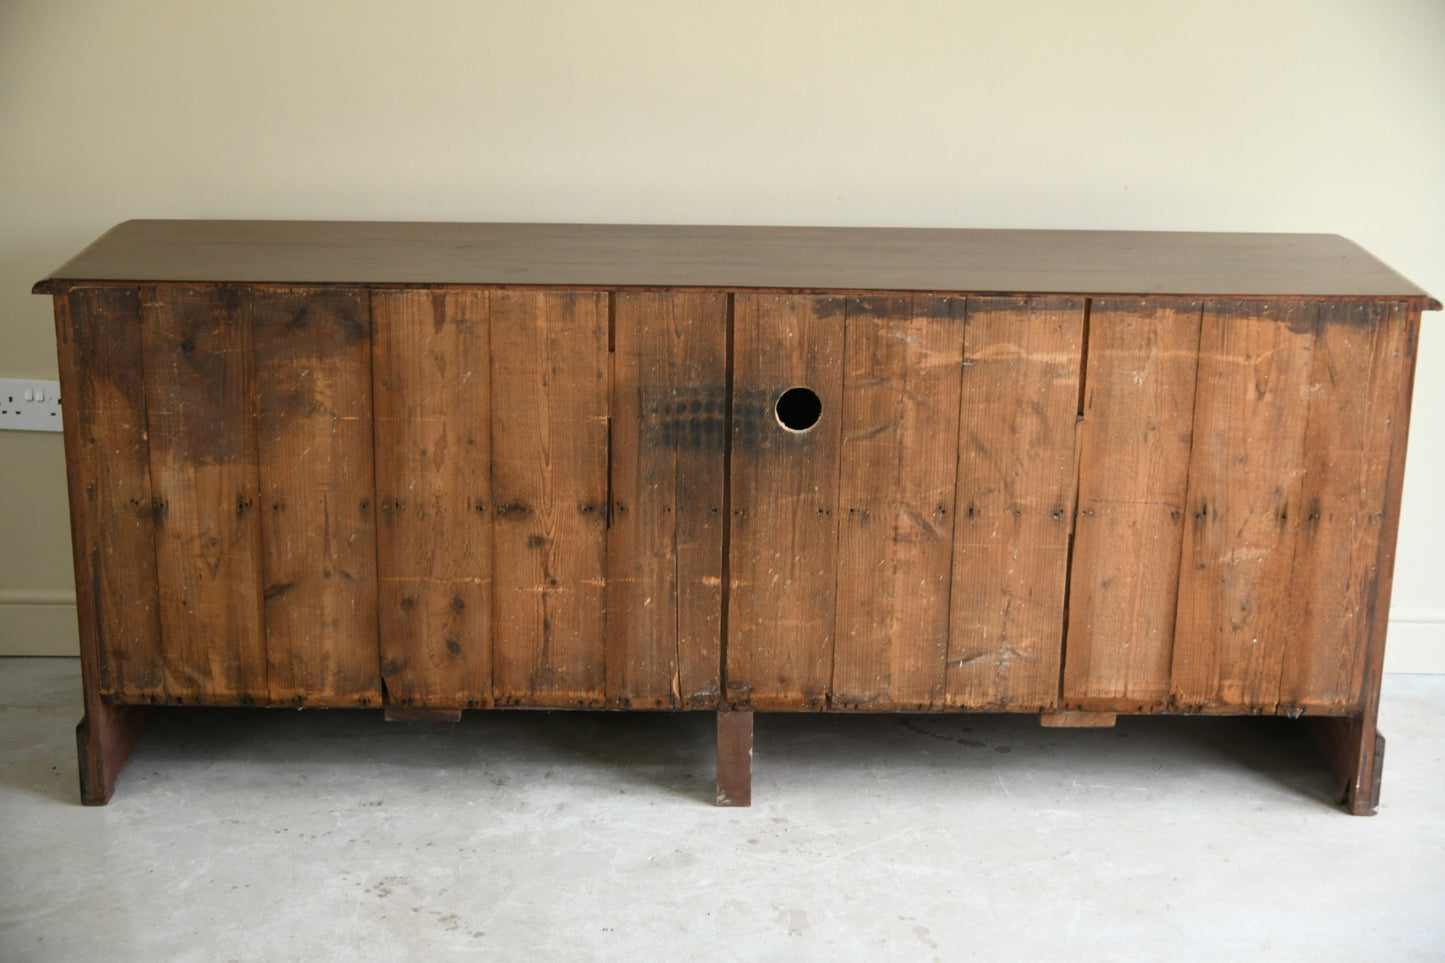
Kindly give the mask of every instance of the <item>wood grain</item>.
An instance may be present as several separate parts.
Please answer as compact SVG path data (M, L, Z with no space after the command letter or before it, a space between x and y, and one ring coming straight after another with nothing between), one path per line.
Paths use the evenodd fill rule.
M1028 710L1055 707L1059 688L1068 546L1075 500L1075 443L1085 304L1080 298L968 298L962 383L947 691L948 703L956 707Z
M992 294L1363 297L1414 298L1417 306L1440 307L1420 289L1341 236L1332 235L1098 231L985 230L882 228L244 221L131 221L120 224L38 286L39 291L60 280L227 281L334 284L472 284L598 287L668 287L759 288L845 292L883 291Z
M605 585L607 542L608 297L603 293L568 293L503 290L492 293L491 326L494 595L494 694L498 705L591 706L605 702Z
M1168 702L1180 559L1184 525L1202 304L1188 301L1098 299L1091 305L1080 444L1079 492L1069 598L1063 701L1069 706L1144 712L1164 710Z
M714 293L621 293L616 296L614 318L614 389L610 424L612 513L608 537L607 610L607 703L635 707L703 708L717 706L719 683L725 422L727 296Z
M1339 711L1359 705L1375 606L1381 604L1379 556L1389 497L1390 456L1393 446L1404 444L1405 398L1400 391L1411 332L1402 305L1325 302L1320 307L1309 387L1309 411L1303 446L1303 476L1299 512L1295 514L1292 578L1282 589L1291 609L1293 629L1284 640L1279 700L1282 711Z
M960 386L964 338L964 300L924 297L850 299L847 304L838 519L836 637L832 689L835 706L873 709L930 708L944 704L948 646Z
M1288 641L1300 628L1288 594L1296 548L1295 527L1308 508L1301 497L1318 305L1284 302L1263 305L1210 300L1203 313L1188 497L1188 519L1184 537L1171 685L1172 698L1178 707L1189 711L1275 712Z
M165 662L159 618L155 549L155 518L147 442L143 356L138 290L130 287L73 287L55 303L71 516L81 654L88 702L102 698L122 703L152 703L166 700Z
M381 672L388 706L421 709L474 708L492 703L492 617L490 308L488 291L476 289L376 291L371 298L374 336L373 376L377 502L381 511L377 534Z
M271 701L276 704L335 705L377 705L381 702L376 597L376 560L369 298L366 292L341 288L251 291L258 411L257 429L262 497L264 603Z
M837 521L844 335L842 298L778 295L738 294L734 306L734 379L731 490L730 580L725 699L734 707L820 709L827 706L834 651ZM823 408L818 422L805 432L786 429L778 421L773 408L784 390L804 386L817 394Z
M243 288L152 286L141 289L141 329L144 345L152 488L156 506L156 558L167 692L171 702L226 705L265 704L269 697L262 600L260 501L249 303Z

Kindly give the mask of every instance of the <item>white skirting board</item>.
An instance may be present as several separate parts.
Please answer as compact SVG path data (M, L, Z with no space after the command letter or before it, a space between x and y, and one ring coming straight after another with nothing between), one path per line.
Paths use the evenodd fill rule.
M0 593L0 656L78 656L78 626L73 592L29 591L6 590Z
M32 591L0 590L0 656L78 656L76 616L72 593L65 591ZM1445 674L1445 608L1398 608L1393 610L1389 630L1385 667L1387 673Z
M1384 669L1388 673L1445 674L1445 608L1394 608L1391 612Z

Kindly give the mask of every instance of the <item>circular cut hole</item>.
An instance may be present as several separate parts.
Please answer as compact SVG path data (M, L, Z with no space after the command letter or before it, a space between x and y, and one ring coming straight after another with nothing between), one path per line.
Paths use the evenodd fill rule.
M805 387L794 387L784 392L775 404L775 412L778 422L786 429L797 432L805 431L813 427L820 418L822 409L821 401L815 392Z

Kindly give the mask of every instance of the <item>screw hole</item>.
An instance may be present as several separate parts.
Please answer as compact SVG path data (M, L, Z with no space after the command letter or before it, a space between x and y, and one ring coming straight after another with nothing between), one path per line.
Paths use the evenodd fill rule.
M784 392L775 404L775 414L780 425L791 431L803 432L813 427L819 420L822 410L821 401L816 393L806 387L794 387Z

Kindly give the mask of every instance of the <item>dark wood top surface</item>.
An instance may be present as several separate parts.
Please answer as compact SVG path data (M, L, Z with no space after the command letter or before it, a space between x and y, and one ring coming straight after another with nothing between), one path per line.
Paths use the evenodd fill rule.
M875 290L987 293L1392 297L1428 299L1426 293L1350 241L1335 235L1092 231L1074 231L361 222L136 220L119 224L35 288L47 293L55 282L142 281L372 284L387 285L448 284Z

